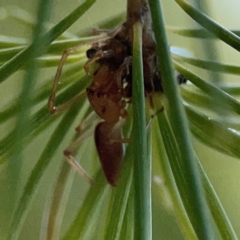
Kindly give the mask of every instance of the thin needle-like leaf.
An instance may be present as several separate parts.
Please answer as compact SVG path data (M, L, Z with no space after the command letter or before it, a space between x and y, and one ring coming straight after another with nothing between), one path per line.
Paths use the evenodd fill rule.
M39 7L37 19L37 23L33 34L32 51L27 64L27 68L24 80L22 87L22 91L19 100L20 105L21 109L18 115L14 131L14 135L13 144L15 147L15 152L19 152L14 157L19 163L22 157L21 151L23 148L23 142L22 140L24 135L28 132L30 115L29 107L31 100L31 95L33 87L34 87L37 73L37 66L36 61L37 53L37 49L41 49L44 53L46 50L46 46L40 41L45 31L44 23L49 20L52 5L50 0L47 1L43 0L39 2Z
M51 137L45 149L42 153L38 162L35 166L32 172L24 189L24 191L20 199L16 210L13 216L11 227L8 238L6 238L10 240L18 239L18 237L29 209L31 200L32 200L33 196L37 189L37 185L39 181L45 170L49 164L52 157L63 139L64 134L66 134L71 126L70 122L72 122L74 118L77 114L80 106L73 106L68 112L62 120Z
M64 71L62 75L62 79L64 79L59 86L58 89L60 91L66 87L70 84L76 82L78 82L78 84L82 84L82 88L81 86L74 86L73 90L79 87L78 90L81 91L86 87L87 80L89 80L82 76L86 74L81 71L77 71L83 66L83 62L80 62L80 63L71 67L66 71ZM53 77L50 77L48 80L44 80L45 83L36 90L34 88L33 93L33 94L29 107L31 108L40 102L45 100L47 105L47 100L46 100L49 96L50 94L50 90L49 81L52 81ZM20 110L20 105L18 101L18 96L16 96L16 97L6 108L6 109L1 112L0 113L0 123L2 123L6 121L10 118L16 115ZM73 92L72 93L72 89L70 90L72 95L77 94ZM47 106L45 108L46 111Z
M46 240L60 239L60 231L64 213L65 213L66 203L69 196L72 183L73 179L73 174L70 175L71 165L65 161L63 163L54 188L54 192L52 197L51 206L48 215L48 221L45 236L46 234ZM81 152L81 156L83 159L87 152L86 145L80 149L80 142L84 143L83 142L89 135L93 129L93 126L87 127L82 129L80 133L77 133L75 137L77 137L79 145L77 150L76 148L72 153L75 157L79 149ZM89 111L84 110L82 115L89 114ZM88 161L91 161L90 157ZM86 108L88 108L85 103Z
M214 220L216 224L222 238L222 239L237 240L238 240L237 236L222 205L218 197L205 172L200 163L199 165L200 173L203 181L204 187L206 194L208 203Z
M209 181L202 167L196 157L200 172L200 176L203 182L204 189L206 193L207 200L210 206L211 213L213 218L218 230L222 237L222 239L237 240L236 235L233 229L225 212L222 207L220 202ZM158 116L159 125L161 129L161 133L163 137L163 141L165 145L165 148L168 153L169 158L169 162L172 168L173 173L177 182L178 180L178 175L181 179L181 169L179 163L179 159L181 162L181 158L177 149L177 145L166 118L163 113ZM217 235L216 236L212 239L216 239Z
M130 190L128 201L127 208L125 212L124 218L121 231L120 240L127 240L125 239L132 240L133 238L133 231L134 227L133 220L133 185L132 186Z
M29 128L30 113L29 104L31 101L31 93L36 81L37 70L37 65L35 59L37 54L37 49L42 49L43 53L46 49L40 40L43 35L45 31L45 23L49 18L51 14L52 5L50 0L42 0L38 2L37 22L33 32L32 43L33 48L27 64L26 69L24 80L21 87L21 93L19 98L20 110L16 118L13 137L12 141L12 145L16 154L12 155L8 162L9 168L14 162L14 166L13 171L21 169L23 157L22 151L24 143L23 138L28 132ZM15 178L11 178L16 181L13 183L13 186L18 186L19 181L20 177L20 171L15 171ZM17 191L14 197L14 188L12 188L12 194L11 199L17 199Z
M14 56L25 48L25 46L13 46L15 47L4 48L0 50L0 62L2 63L6 62Z
M60 229L63 217L63 214L65 209L62 203L64 198L65 201L68 197L70 190L66 189L72 183L73 179L73 175L69 178L71 168L70 164L68 164L65 160L62 165L61 170L58 176L54 190L52 198L51 204L48 215L47 221L44 221L44 224L46 225L46 232L44 231L43 235L46 237L44 239L48 240L59 239L60 233ZM41 227L44 228L45 226L43 226Z
M156 0L149 0L150 9L153 21L153 26L156 42L157 54L159 61L159 70L160 68L163 82L163 88L169 103L169 120L175 137L178 144L178 148L182 160L181 163L182 178L183 182L176 181L185 207L194 229L199 239L213 239L213 232L211 226L208 222L209 214L203 191L202 183L201 182L193 148L191 144L186 118L174 77L172 64L170 59L169 46L167 42L161 7L160 2Z
M227 29L222 26L213 20L203 13L199 11L184 1L180 0L175 0L184 11L191 17L201 25L217 37L238 51L240 51L240 37L234 34L234 33Z
M54 40L59 36L76 21L97 1L95 0L88 0L83 3L71 13L56 25L49 31L44 35L43 35L39 41L43 42L42 43L42 48L37 49L35 56L39 56L43 54L43 49L49 45ZM1 65L0 72L0 83L4 81L5 79L16 71L27 63L30 56L31 56L33 49L34 45L30 45L30 46L18 54L13 58L2 66Z
M62 239L63 240L67 240L72 239L70 240L88 239L93 237L95 232L94 229L96 229L95 226L94 226L98 218L98 216L105 198L108 191L108 186L106 185L106 181L103 175L102 170L99 170L94 179L95 179L95 183L94 184L89 190L82 205L79 210L74 220L71 225Z
M181 36L192 38L209 39L215 39L217 40L220 39L213 34L205 29L202 28L198 29L182 29L170 27L169 27L166 29L173 33L177 34ZM238 30L231 30L231 32L238 36L240 36L240 31Z
M240 66L227 64L222 63L215 61L204 60L190 57L187 57L182 55L172 54L173 55L173 59L179 60L192 65L200 68L218 72L227 73L231 74L240 75Z
M186 106L186 112L187 112L191 130L194 135L205 144L215 149L231 156L236 156L234 157L240 158L240 151L239 147L240 139L240 132L228 126L223 124L220 122L209 117L204 114L200 113L189 106ZM214 134L212 130L213 130L214 128Z
M4 48L9 48L18 47L22 45L25 45L30 42L24 38L12 37L8 36L0 35L0 47L1 49L0 53Z
M29 125L29 134L24 136L23 137L22 141L23 141L24 146L37 136L44 129L45 129L50 126L50 122L51 124L55 119L59 117L59 115L57 115L51 116L46 106L44 106L32 116ZM75 103L83 101L83 99L85 96L85 89L87 82L85 81L78 81L70 86L68 89L59 95L57 103L61 104L71 99L78 94L78 99L75 100ZM12 144L14 137L14 131L12 131L4 138L0 141L0 156L2 156L0 164L8 160L9 156L13 155L15 153L13 144ZM86 81L89 78L85 78Z
M190 80L193 84L200 88L203 92L207 93L209 96L213 97L216 102L222 106L233 111L238 114L240 114L240 103L233 97L219 88L210 83L207 82L202 79L195 74L185 68L178 63L174 62L175 67L185 78Z
M176 185L174 176L171 167L170 163L172 164L176 164L175 154L171 147L174 145L169 143L174 143L174 139L172 139L168 127L170 127L166 124L166 120L164 114L165 113L159 113L157 117L159 126L161 133L158 128L153 130L154 138L155 142L153 143L156 150L156 154L158 155L159 164L157 164L161 166L161 173L160 177L163 178L163 188L166 188L170 195L171 199L171 203L170 202L168 197L166 197L165 203L168 207L172 202L173 207L172 211L177 220L177 222L182 232L186 239L192 240L196 240L197 238L185 209L178 190ZM164 145L162 138L166 139L165 140L165 144L167 140L168 145ZM162 190L159 194L165 195ZM167 152L173 154L167 154ZM156 170L156 167L153 169Z

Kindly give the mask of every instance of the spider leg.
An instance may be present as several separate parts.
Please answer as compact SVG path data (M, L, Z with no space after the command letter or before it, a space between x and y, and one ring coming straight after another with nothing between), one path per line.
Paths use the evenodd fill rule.
M93 135L94 131L94 128L92 127L97 120L97 115L93 112L91 112L85 119L85 120L80 123L77 127L76 130L77 132L76 137L64 151L63 153L67 162L83 177L92 185L94 181L91 176L87 173L81 165L82 164L78 163L74 156L78 148L82 141L83 141L87 138ZM88 120L92 119L91 120L91 121Z
M161 108L157 110L154 114L151 115L149 120L148 121L146 128L147 132L148 131L150 127L155 116L158 115L158 114L163 112L164 111L164 107L162 106Z
M63 66L69 55L69 54L73 53L77 51L83 47L83 44L76 46L68 49L63 52L55 77L53 83L50 96L48 102L48 108L50 113L55 113L56 111L55 101L57 88L62 71Z
M64 151L64 155L68 163L83 177L92 185L94 182L94 180L92 178L76 160L69 150L67 149L65 150Z

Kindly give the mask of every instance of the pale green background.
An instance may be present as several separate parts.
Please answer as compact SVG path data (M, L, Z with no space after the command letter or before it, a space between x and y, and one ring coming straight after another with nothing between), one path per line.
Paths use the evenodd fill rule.
M239 226L240 218L240 210L239 206L240 200L239 185L240 179L240 164L238 159L229 158L224 155L214 151L194 140L198 154L207 173L219 196L232 222L236 232L240 237L240 230ZM45 186L53 184L58 170L53 163L48 170L41 184L40 190L35 198L33 205L33 209L30 213L24 227L21 239L39 239L36 235L40 225L45 198L47 194ZM71 27L71 31L76 32L83 27L89 26L111 14L121 12L125 7L125 2L121 0L99 0L91 10L80 20ZM215 20L227 27L233 29L240 29L239 18L240 1L221 1L208 1L211 15ZM178 240L180 237L176 225L169 215L163 210L154 214L154 239L161 239ZM43 133L24 151L24 155L33 160L24 163L20 172L12 173L14 179L14 174L20 174L20 190L25 183L28 175L30 171L42 150L41 146L46 143L47 133ZM167 25L172 26L185 27L190 27L195 26L190 18L184 14L174 1L165 0L162 4ZM4 209L4 203L11 195L8 191L12 185L9 179L8 170L6 166L0 167L1 181L5 185L0 187L0 209L4 214L0 213L0 240L9 221L9 217L8 209ZM3 35L27 37L31 36L29 29L25 29L23 25L14 20L8 19L2 20L4 12L0 10L0 34ZM23 74L15 73L11 80L1 85L0 90L1 110L7 102L17 94ZM72 0L59 0L54 2L54 11L52 15L52 22L56 23L77 6L82 1ZM201 41L187 41L187 39L170 34L169 36L170 44L188 48L198 56L202 55ZM85 190L81 184L83 180L77 177L74 182L71 198L71 210L66 214L71 216L78 207L82 194ZM220 43L218 52L222 60L228 63L239 63L240 58L240 54L228 47L224 44ZM13 0L0 0L0 7L10 4L16 4L34 15L37 1ZM44 71L38 77L38 82L49 73ZM162 230L155 221L160 220L165 227ZM5 126L0 126L1 135L6 133ZM58 151L58 161L63 161L61 151ZM226 76L230 80L239 80L239 77ZM62 145L63 150L67 144L69 140L67 139ZM10 122L6 127L12 127ZM53 73L56 70L52 69ZM158 236L165 236L161 238Z

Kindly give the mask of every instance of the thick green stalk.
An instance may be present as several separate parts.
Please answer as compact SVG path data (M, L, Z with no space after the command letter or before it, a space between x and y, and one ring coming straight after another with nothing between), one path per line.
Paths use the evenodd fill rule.
M173 72L173 68L169 52L169 47L167 40L160 2L157 0L149 0L150 9L152 14L153 26L156 42L157 53L159 61L159 68L161 71L164 92L167 97L169 105L169 120L178 145L178 150L181 157L181 178L176 180L177 185L184 204L195 231L199 239L206 239L213 240L213 234L209 220L210 218L207 204L204 195L202 184L200 180L199 172L189 134L186 118L180 96L177 87L175 78Z
M142 31L143 27L141 23L137 22L133 25L134 42L133 43L133 135L134 165L134 187L135 191L134 202L134 217L135 225L134 238L137 240L151 240L152 235L151 224L151 190L150 165L148 161L147 154L147 139L146 130L145 107L144 87L143 74L142 49Z

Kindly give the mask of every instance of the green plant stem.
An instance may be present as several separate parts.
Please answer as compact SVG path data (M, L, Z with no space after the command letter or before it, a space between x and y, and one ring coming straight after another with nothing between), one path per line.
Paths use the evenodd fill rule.
M150 240L152 236L151 225L151 192L150 165L147 161L147 141L146 130L145 107L144 87L143 78L142 46L142 30L143 28L141 23L137 22L133 25L134 42L133 40L133 110L133 138L134 160L134 188L135 192L134 201L134 214L135 218L134 237L137 240Z
M169 47L167 41L161 7L159 0L149 0L153 23L153 28L156 41L157 54L159 61L159 69L161 69L161 73L164 91L167 97L169 105L169 120L178 146L178 150L180 153L182 169L181 176L181 183L180 179L176 179L176 182L185 207L198 238L202 240L207 239L212 240L214 235L209 221L210 218L207 204L204 196L203 187L200 178L199 172L196 161L195 154L192 147L189 134L188 127L185 114L174 76L172 63L170 58Z

